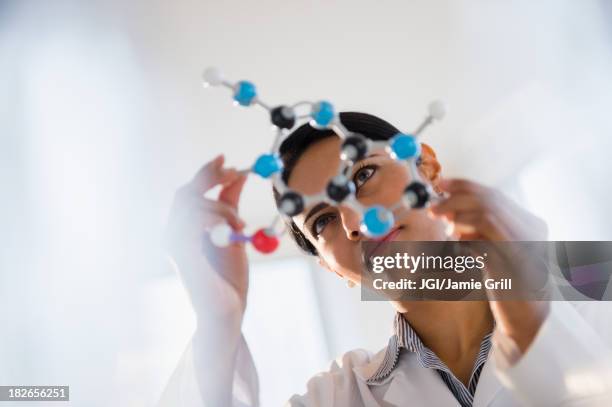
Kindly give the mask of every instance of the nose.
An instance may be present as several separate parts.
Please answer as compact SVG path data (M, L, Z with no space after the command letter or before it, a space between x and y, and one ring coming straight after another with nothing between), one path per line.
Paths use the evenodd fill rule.
M346 235L347 239L354 241L358 241L362 239L362 234L360 231L360 215L351 208L341 205L339 209L342 225Z

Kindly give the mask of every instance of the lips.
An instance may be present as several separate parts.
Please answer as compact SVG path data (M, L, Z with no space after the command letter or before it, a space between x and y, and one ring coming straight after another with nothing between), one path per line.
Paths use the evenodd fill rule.
M377 243L372 245L373 247L368 251L366 253L367 258L371 257L384 243L391 241L398 235L403 228L402 226L398 226L393 229L387 234L382 237L377 239L373 239L368 242Z

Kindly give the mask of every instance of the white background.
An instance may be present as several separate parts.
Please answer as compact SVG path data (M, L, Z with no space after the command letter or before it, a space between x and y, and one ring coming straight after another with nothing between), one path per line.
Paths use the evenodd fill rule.
M448 118L427 132L424 139L436 149L445 175L466 177L500 188L549 222L552 240L610 239L612 120L612 3L604 0L492 1L170 1L4 1L0 2L0 188L0 384L70 384L72 406L151 406L159 396L193 328L193 317L181 285L164 260L159 241L174 189L188 180L203 162L224 151L230 164L246 168L272 141L266 116L261 110L234 108L227 90L201 88L200 75L206 65L219 65L231 80L249 79L257 83L262 99L271 104L326 98L340 109L376 113L409 132L422 119L427 102L437 97L447 101ZM322 271L287 240L271 259L253 254L253 284L245 327L260 373L263 405L278 405L293 393L303 391L307 378L327 365L329 359L357 346L375 351L384 345L392 322L391 307L381 303L359 303L359 289L348 290L336 276ZM254 178L247 184L242 210L251 230L268 223L275 214L269 184Z

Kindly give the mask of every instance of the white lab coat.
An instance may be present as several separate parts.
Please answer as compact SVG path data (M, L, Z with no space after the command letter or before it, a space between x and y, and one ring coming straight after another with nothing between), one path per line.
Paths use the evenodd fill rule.
M533 406L612 406L612 302L551 302L551 311L525 354L514 364L510 365L494 342L488 359L483 368L474 398L473 407ZM350 351L334 361L328 371L319 373L309 380L305 394L292 396L286 405L313 407L341 406L362 407L411 406L460 406L457 401L436 372L420 365L415 354L406 352L403 368L397 367L381 384L369 385L365 382L377 369L385 354L386 348L375 354L362 350ZM237 322L235 348L227 347L212 350L215 354L230 363L235 360L234 381L228 390L232 395L232 406L259 407L258 396L259 388L255 366ZM204 407L196 380L215 380L214 368L198 375L195 369L193 348L200 345L193 340L175 370L160 400L159 407ZM384 386L383 405L377 402L372 394L373 386ZM223 284L215 280L215 290L208 293L222 293L215 301L231 299L231 295L218 291ZM205 355L206 348L196 353Z

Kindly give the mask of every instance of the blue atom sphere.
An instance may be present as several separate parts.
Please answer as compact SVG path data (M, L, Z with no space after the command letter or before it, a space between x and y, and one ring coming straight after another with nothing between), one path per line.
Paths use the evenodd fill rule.
M319 101L315 106L312 111L311 116L316 124L319 126L324 127L328 126L334 118L335 114L334 108L332 104L326 101Z
M234 96L234 100L238 103L243 106L249 106L253 101L257 95L256 87L253 83L246 81L241 81L236 84Z
M253 172L264 178L268 178L273 174L279 171L283 168L283 164L279 157L273 154L263 154L259 156L252 168Z
M364 213L361 228L362 232L371 237L381 237L390 231L394 223L394 218L392 212L382 206L377 206L369 207Z
M417 140L414 136L401 133L397 133L390 141L389 145L395 159L402 160L411 158L416 157L420 154L420 146Z

